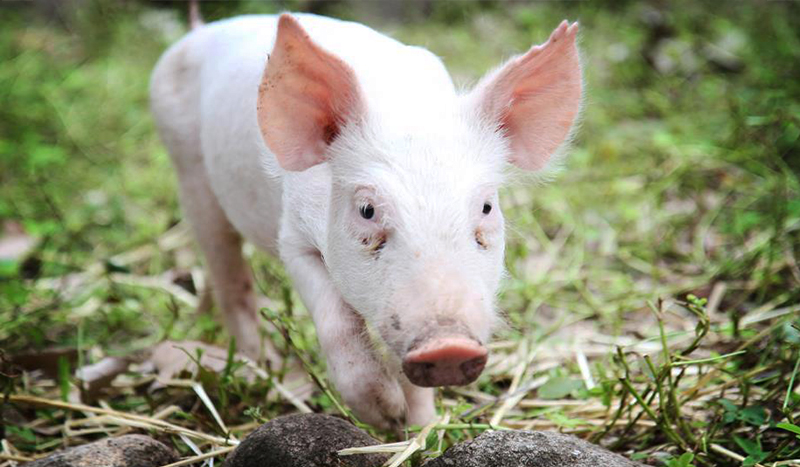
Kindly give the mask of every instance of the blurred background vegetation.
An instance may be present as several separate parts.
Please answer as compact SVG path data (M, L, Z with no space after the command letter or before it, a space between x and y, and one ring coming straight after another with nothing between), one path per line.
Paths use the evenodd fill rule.
M202 2L205 21L246 13L308 11L363 22L406 43L424 46L441 56L459 85L467 86L504 59L544 41L561 19L579 20L588 94L581 129L562 173L547 185L516 185L504 191L503 202L510 225L507 265L510 273L500 301L510 324L498 337L501 341L559 342L607 345L590 357L597 381L610 381L609 394L621 395L619 360L612 366L613 345L658 338L660 323L676 336L692 337L697 322L692 307L700 307L714 328L704 342L707 357L744 348L749 353L726 361L725 375L748 375L743 387L761 396L737 401L739 409L755 403L767 413L757 424L728 420L728 428L776 460L797 453L773 427L782 420L790 422L800 398L788 384L797 355L800 278L800 6L797 2L588 1L535 3L504 1L281 1ZM141 278L161 279L193 295L202 287L201 260L189 241L169 243L181 218L170 161L154 131L147 99L149 73L161 53L187 30L185 2L44 0L35 2L4 2L0 8L0 349L9 354L58 346L94 349L95 354L121 354L150 346L163 339L200 339L225 346L226 336L211 314L194 314L191 299L182 300ZM614 445L629 452L694 451L702 465L724 465L729 460L696 443L684 446L655 432ZM259 284L279 312L292 306L279 264L259 252L250 252ZM723 406L710 404L693 429L708 430L724 418ZM510 384L500 372L481 378L480 390L498 396ZM542 374L562 378L578 373L575 366L542 368ZM314 331L301 313L296 322L312 344ZM675 305L662 314L650 311L659 298ZM747 450L731 436L716 440L731 449ZM711 302L686 302L688 293ZM7 391L20 390L18 381L6 384Z

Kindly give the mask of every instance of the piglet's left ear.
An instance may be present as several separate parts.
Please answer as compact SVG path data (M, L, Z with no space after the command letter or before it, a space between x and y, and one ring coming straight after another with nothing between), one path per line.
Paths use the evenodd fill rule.
M543 168L558 148L568 136L579 111L582 92L582 74L576 42L578 24L563 21L545 44L533 47L525 54L514 58L497 70L487 75L471 93L470 98L474 100L482 117L497 123L509 139L512 151L511 162L524 170L535 170Z

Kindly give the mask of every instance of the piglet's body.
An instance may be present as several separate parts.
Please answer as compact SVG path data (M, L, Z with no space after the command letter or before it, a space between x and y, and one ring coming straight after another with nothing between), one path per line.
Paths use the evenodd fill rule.
M240 253L243 239L280 256L302 299L312 315L331 378L345 400L362 420L386 428L428 422L434 415L432 386L470 384L480 373L487 359L486 344L496 320L495 296L503 268L503 221L496 194L507 162L529 170L542 169L567 138L581 103L581 72L574 41L577 27L563 23L544 46L535 47L486 77L471 93L459 94L440 60L425 49L403 45L362 25L310 15L242 17L207 25L193 31L165 53L153 73L151 97L156 123L178 171L182 204L207 259L214 296L239 347L254 358L270 357L271 346L260 341L251 274Z

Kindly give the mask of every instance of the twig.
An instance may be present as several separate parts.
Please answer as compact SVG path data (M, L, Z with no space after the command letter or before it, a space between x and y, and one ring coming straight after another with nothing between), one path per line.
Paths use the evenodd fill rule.
M745 457L740 455L721 446L712 442L709 446L711 450L730 458L735 460L742 463L745 459ZM765 467L761 464L757 463L753 465L756 467Z
M160 467L178 467L191 464L207 459L217 457L221 455L226 454L234 450L236 446L228 446L212 451L208 452L204 454L195 456L173 463L162 466Z
M19 462L31 462L35 460L34 458L33 458L22 456L12 454L0 453L0 459L7 460L9 460Z
M746 350L740 350L734 352L713 357L702 359L682 361L678 362L674 362L670 365L677 366L694 365L713 362L721 360L746 353Z
M154 418L130 414L109 409L94 407L83 404L71 403L31 396L23 395L10 395L8 399L10 402L23 403L55 407L72 411L79 411L103 414L137 426L144 427L170 433L182 433L188 436L218 444L227 445L237 445L238 441L219 437L199 432L176 425Z

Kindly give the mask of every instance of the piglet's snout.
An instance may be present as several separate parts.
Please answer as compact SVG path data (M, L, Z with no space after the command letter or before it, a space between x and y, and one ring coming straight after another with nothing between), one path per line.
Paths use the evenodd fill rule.
M487 349L471 338L460 336L451 337L434 337L410 350L403 360L403 371L411 382L416 385L426 387L464 385L471 383L480 375L486 363L488 355Z

